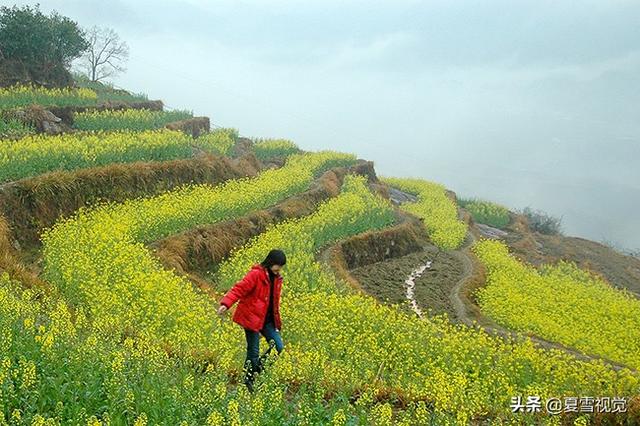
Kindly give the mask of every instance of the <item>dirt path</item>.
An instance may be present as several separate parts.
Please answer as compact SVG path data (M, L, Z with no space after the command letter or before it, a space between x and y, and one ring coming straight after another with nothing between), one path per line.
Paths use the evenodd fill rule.
M586 361L601 360L617 371L627 369L638 372L636 369L599 356L586 354L575 349L556 342L552 342L537 336L508 329L496 323L491 319L481 313L478 306L474 305L472 301L462 297L461 295L474 271L474 260L475 256L471 250L471 246L477 239L471 228L467 233L463 246L456 250L447 252L459 261L463 269L462 274L449 293L449 299L457 320L468 326L482 329L491 335L517 341L529 339L539 347L546 349L557 349L570 354L579 360ZM414 311L420 319L424 319L424 315L416 301L414 293L415 287L415 280L431 267L433 260L414 269L405 282L405 295ZM333 245L325 247L316 254L316 260L330 269L330 251ZM351 277L338 277L346 281L356 281Z
M468 315L466 306L460 297L460 291L471 276L473 272L473 264L469 255L466 251L470 249L470 247L476 240L475 236L469 231L466 238L471 241L466 241L464 246L460 249L451 252L461 263L463 267L463 274L453 288L450 294L450 301L455 310L457 318L467 325L472 325L472 318Z
M463 266L463 274L450 293L450 300L455 310L458 319L465 324L469 326L474 326L473 320L476 320L476 326L481 326L482 329L495 336L500 336L506 338L510 337L516 339L528 338L539 346L546 349L558 349L569 353L579 359L584 361L601 360L608 364L615 370L628 369L638 371L633 368L596 355L589 355L581 352L573 348L554 342L549 341L540 337L507 329L497 324L484 315L469 314L470 310L460 295L462 290L473 273L473 263L471 259L472 253L470 249L471 245L477 240L473 233L468 231L465 243L460 249L450 252L460 260Z

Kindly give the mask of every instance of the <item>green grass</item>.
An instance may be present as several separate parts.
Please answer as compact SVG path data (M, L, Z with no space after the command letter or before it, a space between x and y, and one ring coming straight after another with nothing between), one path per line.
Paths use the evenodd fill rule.
M475 222L492 226L498 228L505 228L510 222L509 210L505 207L499 204L492 202L475 198L471 198L467 199L463 198L458 198L458 203L461 207L466 209L472 216Z
M173 111L155 111L147 109L125 109L123 110L89 111L74 114L74 128L81 130L91 131L104 130L136 130L138 131L156 129L162 127L168 123L193 117L192 112L179 110Z
M148 96L143 93L134 93L121 89L116 88L112 83L106 82L92 82L90 79L83 75L78 73L72 73L74 80L79 87L90 89L97 93L97 102L112 101L126 101L130 102L143 101L148 101Z
M210 152L216 152L222 155L229 155L231 150L235 143L239 134L237 129L229 128L224 128L220 129L216 129L202 134L196 139L197 145Z
M14 139L19 138L25 136L34 132L34 129L30 126L27 125L16 119L4 119L0 118L0 139Z
M292 154L301 152L300 151L299 147L291 141L286 139L252 139L254 143L254 152L259 159L264 160L275 157L286 157Z
M23 107L35 104L41 105L45 107L50 106L74 106L95 105L97 100L97 94L92 90L85 88L61 88L49 89L30 84L32 85L16 85L4 88L0 88L0 110L4 110Z
M97 132L78 132L51 136L40 134L30 135L18 140L0 140L0 183L31 177L57 170L72 170L102 166L114 163L129 163L139 161L162 161L192 157L194 145L205 151L222 154L228 145L233 143L232 135L225 129L213 132L204 139L194 138L180 131L165 129L139 131Z

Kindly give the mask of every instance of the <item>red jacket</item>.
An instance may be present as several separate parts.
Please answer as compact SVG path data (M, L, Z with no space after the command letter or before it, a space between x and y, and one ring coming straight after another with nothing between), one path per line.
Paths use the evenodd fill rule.
M233 321L244 327L254 331L259 331L263 326L265 322L268 307L270 283L267 269L260 264L254 264L247 274L230 289L222 299L220 303L230 309L235 302L239 300L238 305L233 315ZM274 278L273 311L275 328L281 330L281 320L279 311L281 288L283 277L279 274Z

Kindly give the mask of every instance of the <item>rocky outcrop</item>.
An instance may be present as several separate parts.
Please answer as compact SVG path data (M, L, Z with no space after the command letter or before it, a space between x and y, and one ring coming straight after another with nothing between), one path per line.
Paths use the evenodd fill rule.
M54 135L69 131L72 129L57 115L39 105L32 105L24 108L17 108L6 112L2 115L6 119L16 119L34 128L39 133Z
M164 127L173 130L178 130L188 134L195 138L201 135L202 133L209 132L210 128L210 121L209 117L204 116L200 117L195 117L187 119L177 121L166 124Z

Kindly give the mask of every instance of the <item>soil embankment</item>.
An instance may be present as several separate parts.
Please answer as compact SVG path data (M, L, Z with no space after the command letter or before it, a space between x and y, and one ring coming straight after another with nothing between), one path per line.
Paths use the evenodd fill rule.
M39 234L43 229L52 225L61 217L70 215L82 207L108 201L121 202L131 198L149 196L170 190L182 185L192 183L204 183L215 184L231 179L257 175L263 166L253 153L248 153L242 157L235 159L227 157L201 153L193 158L158 162L141 162L111 165L71 171L59 171L17 181L0 186L0 214L6 218L15 238L22 247L39 246Z
M268 225L288 219L301 217L312 213L324 201L339 194L341 185L345 176L352 173L368 176L370 185L375 186L377 182L372 162L361 160L353 166L332 168L323 174L313 182L308 190L288 198L271 207L253 212L247 215L211 225L198 227L169 237L150 244L151 248L164 266L190 278L198 287L207 292L215 292L213 284L210 278L217 270L217 266L230 252L233 248L241 246L251 238L265 231Z
M588 270L598 275L610 283L613 287L626 289L640 297L640 258L635 257L621 253L603 244L579 237L559 235L547 235L531 231L527 225L525 217L518 215L514 215L512 222L505 230L506 234L499 237L509 246L510 250L520 259L536 266L543 264L552 264L562 260L575 262L580 268Z

